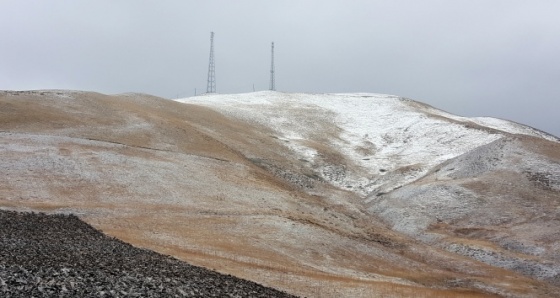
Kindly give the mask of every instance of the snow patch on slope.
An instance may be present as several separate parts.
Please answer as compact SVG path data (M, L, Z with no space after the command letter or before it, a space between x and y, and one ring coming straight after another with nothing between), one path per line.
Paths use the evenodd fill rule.
M560 139L554 136L534 128L514 122L506 120L490 117L465 117L454 115L432 107L430 106L423 106L422 110L423 110L429 114L441 116L446 118L465 123L474 123L489 128L512 134L518 134L544 138L544 139L551 141L560 142Z
M315 169L322 178L339 187L351 190L362 196L375 192L387 192L415 180L425 174L434 166L444 161L462 154L479 146L499 139L502 135L466 127L462 124L431 117L408 104L409 100L390 95L357 93L358 94L288 94L276 92L257 92L255 93L226 95L214 94L176 100L180 102L200 105L212 108L228 116L267 126L277 132L277 137L299 157L308 160L316 165ZM314 142L334 149L342 154L342 160L328 160L309 142ZM384 175L390 175L392 179L383 179Z

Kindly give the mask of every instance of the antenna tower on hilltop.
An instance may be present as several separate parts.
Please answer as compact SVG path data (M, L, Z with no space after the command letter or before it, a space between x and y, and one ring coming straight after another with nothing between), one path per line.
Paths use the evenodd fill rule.
M207 89L207 93L215 93L216 91L215 71L214 56L214 32L211 32L211 36L210 41L211 43L210 50L209 65L208 70Z
M274 42L272 42L271 49L271 62L270 77L270 81L269 90L273 91L277 90L275 88L275 76L274 57Z

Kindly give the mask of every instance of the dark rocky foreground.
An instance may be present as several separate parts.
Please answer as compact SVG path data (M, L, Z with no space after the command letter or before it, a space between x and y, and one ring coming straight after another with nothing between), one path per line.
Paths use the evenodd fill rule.
M294 297L285 293L248 281L184 263L176 259L147 250L136 248L119 240L106 236L73 215L47 215L39 213L22 213L0 210L0 297Z

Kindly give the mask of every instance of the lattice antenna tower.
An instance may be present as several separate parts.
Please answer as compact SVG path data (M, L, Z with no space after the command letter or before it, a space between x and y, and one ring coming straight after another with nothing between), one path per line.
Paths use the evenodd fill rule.
M272 42L271 47L271 62L270 75L270 79L269 90L274 91L276 90L275 85L275 75L274 56L274 42Z
M214 32L211 32L210 45L210 53L208 70L207 89L207 93L215 93L216 91L215 69L214 54Z

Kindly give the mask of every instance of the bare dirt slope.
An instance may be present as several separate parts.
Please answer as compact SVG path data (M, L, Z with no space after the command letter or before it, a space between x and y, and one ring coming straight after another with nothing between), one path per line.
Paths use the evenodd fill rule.
M465 131L459 120L438 120L431 128L454 122L453 130L474 138L452 135L442 141L457 149L452 156L422 151L414 164L403 153L396 161L375 163L375 156L385 156L404 143L416 143L405 134L385 131L383 136L359 136L362 146L355 146L347 129L334 114L311 103L286 115L263 109L263 104L226 106L222 109L197 103L186 104L139 94L111 96L85 92L55 91L6 92L0 94L0 207L10 209L73 213L108 234L140 247L147 248L298 295L320 297L425 296L551 296L558 292L558 197L558 144L538 137L520 136L474 124ZM469 157L481 146L494 146L508 141L514 145L498 166L484 168L486 172L468 171ZM423 198L414 193L426 186L426 193L439 194L439 185L471 195L448 196L449 191L418 208L413 198ZM498 209L502 204L470 204L477 200L493 200L498 197L518 210L500 214L500 224L492 223L491 207ZM513 168L508 164L519 155L539 161ZM306 128L304 136L293 136L289 123ZM512 266L488 257L499 256L513 261ZM268 116L269 122L249 117L250 113ZM518 183L520 176L525 178L517 190L506 186ZM444 116L421 112L427 120ZM530 230L542 228L542 237L531 234ZM518 247L528 243L533 247L528 251ZM263 93L258 96L266 98L280 95ZM484 139L483 144L474 144L475 139ZM412 122L409 130L418 135ZM353 146L349 154L344 144ZM532 203L530 211L523 206ZM412 103L404 103L413 111Z

